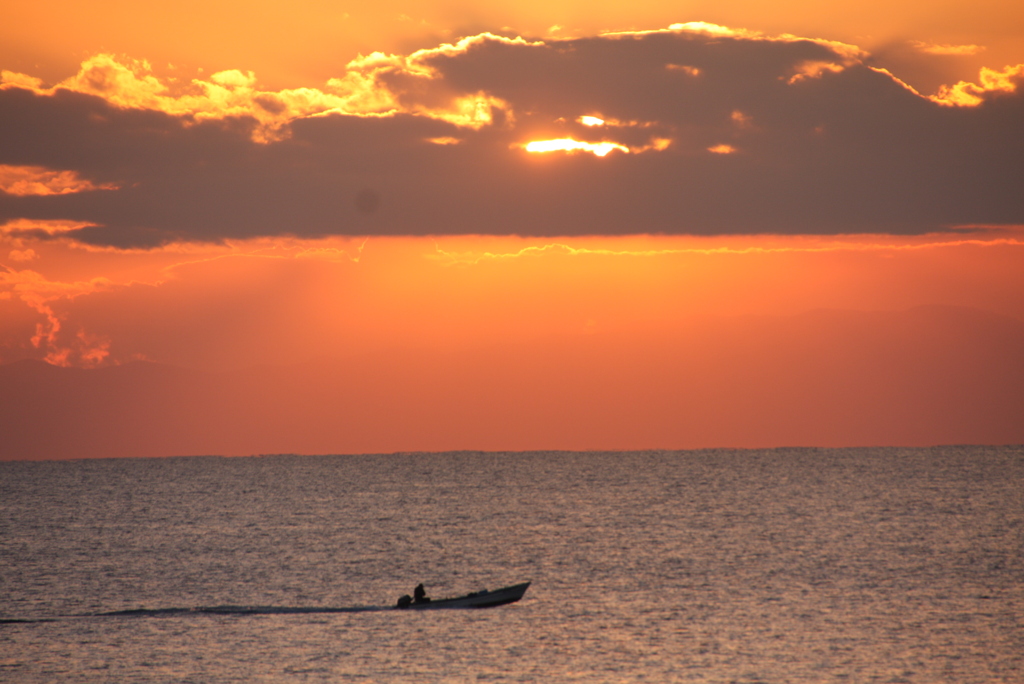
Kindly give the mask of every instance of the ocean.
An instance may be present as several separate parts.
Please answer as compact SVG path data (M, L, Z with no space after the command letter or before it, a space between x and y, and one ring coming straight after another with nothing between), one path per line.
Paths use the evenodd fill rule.
M349 456L200 457L0 463L0 680L7 682L832 682L1024 682L1024 446L914 448L400 454ZM397 611L388 608L421 581L435 598L524 582L533 584L519 603L485 610ZM212 606L259 607L249 613L209 613L193 609Z

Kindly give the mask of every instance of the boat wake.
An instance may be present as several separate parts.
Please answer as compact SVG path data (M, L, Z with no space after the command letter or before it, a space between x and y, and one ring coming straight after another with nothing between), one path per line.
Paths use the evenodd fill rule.
M132 609L89 614L81 617L155 617L171 615L201 615L205 614L222 615L260 615L283 614L324 614L372 612L386 610L384 606L321 607L254 606L223 605L186 608L140 609Z
M419 595L416 601L405 595L396 605L386 606L318 607L312 606L250 606L226 605L183 608L141 608L53 617L27 618L0 618L0 624L34 623L73 619L96 618L131 618L218 615L242 616L261 615L328 614L378 612L397 608L410 610L439 609L491 608L519 601L530 585L530 581L492 591L484 590L457 597L434 600Z
M219 606L209 606L149 609L145 608L79 614L55 617L25 618L14 618L0 617L0 624L13 624L51 622L63 620L89 618L108 618L129 617L133 618L187 616L222 615L242 616L255 615L327 614L376 612L391 609L384 606L320 607L302 606L248 606L223 605Z

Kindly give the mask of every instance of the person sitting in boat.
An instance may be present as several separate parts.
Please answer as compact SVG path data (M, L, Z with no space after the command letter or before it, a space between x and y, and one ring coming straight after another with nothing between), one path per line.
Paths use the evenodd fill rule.
M424 603L429 602L432 600L426 596L424 585L421 583L414 589L414 603Z

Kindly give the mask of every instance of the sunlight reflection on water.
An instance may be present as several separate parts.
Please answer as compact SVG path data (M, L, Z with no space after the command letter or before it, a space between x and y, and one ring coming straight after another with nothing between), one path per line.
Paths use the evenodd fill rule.
M410 455L0 463L0 618L61 618L48 622L0 624L0 679L7 681L587 681L817 682L821 681L964 682L1024 682L1024 448L949 447L930 449L887 449ZM435 597L528 581L534 582L521 603L485 611L457 611L230 615L168 614L148 617L59 617L106 611L206 606L344 607L391 604L422 580Z

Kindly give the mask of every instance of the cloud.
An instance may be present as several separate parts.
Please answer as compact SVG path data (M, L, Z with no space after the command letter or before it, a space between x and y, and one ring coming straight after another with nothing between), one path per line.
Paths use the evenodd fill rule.
M115 184L97 185L80 178L76 172L67 170L61 171L32 166L18 166L0 165L0 191L14 196L66 194L104 189L110 190L118 188Z
M932 44L916 40L910 43L916 49L926 54L939 55L964 56L973 55L985 50L984 46L971 44L961 45L939 44Z
M90 225L86 223L73 221L53 220L49 221L22 219L14 219L0 225L0 234L6 237L19 238L50 239L57 236L62 236Z
M983 68L980 73L980 83L961 81L951 86L943 86L937 94L930 99L941 104L951 106L964 106L971 107L980 105L994 94L1003 94L1016 93L1019 86L1024 80L1024 63L1012 67L1008 66L1001 71L987 68Z
M60 91L96 95L117 108L158 111L196 121L246 117L254 122L250 132L255 141L264 142L286 135L286 125L296 118L346 109L347 100L344 96L306 88L269 92L258 90L254 73L231 70L214 73L208 80L194 79L188 87L173 94L171 86L152 75L150 66L147 62L120 60L109 54L98 54L84 61L78 73L50 88L44 88L41 82L26 75L6 71L2 73L3 88L27 88L39 94L52 96Z
M30 261L38 257L37 253L32 249L28 249L24 250L13 250L9 253L8 258L13 261L22 262Z
M19 302L39 316L29 341L40 357L51 365L64 366L74 365L88 367L102 364L108 354L109 340L102 336L91 334L80 328L69 339L67 331L63 329L64 317L54 308L57 302L70 303L77 297L107 289L111 283L103 278L95 278L88 281L68 282L52 280L37 272L26 269L22 270L0 267L0 294L6 295L4 299ZM31 249L24 252L12 251L9 257L12 261L27 261L35 257Z
M792 253L812 254L873 252L890 256L903 252L962 247L1000 248L1005 247L1024 247L1024 237L1015 231L1006 235L999 231L991 235L981 235L970 237L944 237L940 235L925 236L880 242L872 236L844 236L840 238L806 240L799 242L757 244L755 239L744 236L742 245L719 244L711 246L664 246L656 248L615 248L571 245L563 243L549 243L529 246L506 252L454 252L435 244L435 253L430 257L448 265L473 265L494 260L504 260L543 256L658 257L674 255L762 255Z
M54 95L58 90L97 95L116 107L157 111L195 121L247 118L255 121L250 133L255 142L268 142L288 136L288 123L298 119L334 113L352 116L388 116L399 113L409 113L444 120L459 126L478 128L491 123L491 109L503 107L503 103L483 93L446 93L443 88L432 88L428 84L436 75L426 63L432 56L461 54L478 42L488 40L527 44L523 39L509 39L486 33L434 48L419 50L408 56L377 53L359 57L347 64L345 77L328 79L325 89L298 88L275 91L261 90L253 71L227 70L212 74L208 80L195 79L185 88L173 88L153 75L151 66L147 61L121 60L110 54L98 54L84 61L78 73L50 88L45 88L40 79L9 71L0 72L0 88L25 88L42 95Z
M180 87L160 81L142 64L100 55L85 62L78 74L50 89L28 76L5 72L0 92L0 125L6 133L0 164L44 174L51 186L105 190L0 196L0 221L77 226L50 236L103 246L146 248L181 241L211 242L260 236L511 234L546 236L603 234L922 233L965 224L1024 223L1024 202L1017 186L1024 173L1024 92L1024 66L982 71L979 83L956 83L927 98L868 61L868 54L849 44L693 23L662 30L619 33L586 38L531 40L482 34L407 55L375 53L360 57L322 87L266 91L249 71L224 71ZM526 151L544 141L572 141L545 155ZM570 154L580 150L646 152L642 154Z

